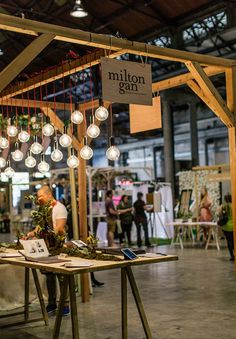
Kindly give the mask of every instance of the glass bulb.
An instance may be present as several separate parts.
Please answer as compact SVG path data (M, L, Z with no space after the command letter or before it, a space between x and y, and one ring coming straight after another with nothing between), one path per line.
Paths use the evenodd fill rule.
M59 138L59 142L62 147L69 147L72 143L72 139L68 134L64 134Z
M4 168L6 165L6 160L2 157L0 157L0 168Z
M43 174L49 171L50 167L48 163L43 160L38 164L38 168L39 172L43 173Z
M92 138L97 138L99 136L100 132L100 130L98 126L93 123L89 125L87 129L87 135Z
M15 173L14 169L9 166L10 167L7 167L4 171L5 175L9 178L12 178L13 177Z
M87 145L83 146L80 152L81 159L82 158L86 160L88 160L92 158L93 154L93 150Z
M18 133L18 129L13 125L9 125L7 128L7 133L9 137L15 137Z
M30 138L30 134L26 131L22 130L19 134L18 137L19 141L23 143L28 141Z
M46 123L43 127L43 134L46 136L52 136L54 132L54 128L50 123Z
M106 157L110 160L113 161L118 159L120 155L120 153L119 149L115 146L111 146L107 149L106 153Z
M55 148L51 154L51 158L54 162L58 162L62 160L63 158L63 154L59 149Z
M25 160L25 166L29 168L32 168L36 166L36 160L33 156L29 155Z
M67 160L67 163L68 167L73 168L75 168L79 166L79 160L75 155L71 155Z
M9 147L9 143L7 139L5 137L1 137L0 140L0 148L5 149Z
M78 124L82 123L83 119L83 115L79 110L75 110L71 115L71 120L74 124Z
M107 119L109 114L107 109L105 107L101 106L97 108L95 112L95 117L98 119L96 120L103 121Z
M43 146L39 143L37 141L32 144L30 149L32 153L36 154L40 154L43 150Z
M18 149L17 149L13 152L12 153L12 157L14 161L20 161L22 160L24 156L22 152Z

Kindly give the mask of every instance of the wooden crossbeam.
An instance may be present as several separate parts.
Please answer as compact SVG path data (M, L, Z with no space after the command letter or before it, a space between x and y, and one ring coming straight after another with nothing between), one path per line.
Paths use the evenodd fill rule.
M60 110L64 110L64 108L69 111L71 110L71 106L69 103L53 102L48 102L50 101L45 102L24 99L18 99L12 98L9 100L6 99L2 100L0 98L0 105L5 106L29 107L32 108L37 107L35 108L48 107L54 110L54 108ZM97 108L99 105L99 101L100 100L96 99L95 100L86 102L79 105L79 109L82 110L89 110L93 108Z
M31 20L3 14L0 14L0 29L23 33L25 34L36 35L40 33L48 33L55 34L55 39L72 43L86 45L99 48L110 49L118 51L123 50L127 50L127 53L135 54L168 60L181 62L185 62L189 60L198 62L204 65L213 65L226 67L230 67L236 62L233 60L207 55L203 55L196 53L189 52L155 46L110 36L87 32L80 30Z
M192 90L207 106L221 119L221 118L218 114L218 110L216 108L213 104L211 100L207 97L203 91L199 86L194 80L189 80L187 83L187 84ZM226 121L223 123L227 124L227 121Z
M28 65L31 61L35 59L36 55L37 57L41 51L54 39L55 35L51 34L43 34L32 41L12 62L1 71L0 76L0 92Z
M190 72L193 76L201 89L212 103L215 108L218 112L218 114L217 114L220 118L228 127L232 127L234 123L234 119L232 114L225 102L215 87L202 68L199 64L200 63L188 61L186 65Z
M126 52L124 51L114 52L114 51L107 55L106 51L102 50L97 50L93 52L75 60L62 64L46 72L29 79L22 84L13 86L2 93L1 95L4 100L8 99L15 96L34 89L64 77L70 75L94 65L99 64L101 57L106 56L110 58L114 58Z
M184 74L169 78L152 84L152 92L156 92L176 87L186 84L188 81L194 79L194 77L190 72ZM204 72L205 72L207 76L212 76L220 74L225 72L225 68L223 67L222 67L209 66L204 68Z

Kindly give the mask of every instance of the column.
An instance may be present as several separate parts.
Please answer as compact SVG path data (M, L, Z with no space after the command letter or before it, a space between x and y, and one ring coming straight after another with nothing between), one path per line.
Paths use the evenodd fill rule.
M199 159L198 140L198 134L197 121L197 117L196 100L195 102L194 100L189 103L190 123L190 133L191 151L191 155L192 167L200 165L199 164Z
M163 119L163 128L164 142L164 146L165 172L164 170L165 176L165 180L166 182L170 182L172 186L172 190L173 198L174 200L175 193L174 195L175 190L174 179L175 168L174 159L174 153L173 126L172 111L171 106L168 101L167 97L165 96L162 101Z

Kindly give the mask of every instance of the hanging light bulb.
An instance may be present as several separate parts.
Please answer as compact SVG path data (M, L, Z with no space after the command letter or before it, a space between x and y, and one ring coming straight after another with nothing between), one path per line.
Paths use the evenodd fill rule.
M75 156L74 151L73 147L72 149L71 147L71 154L69 158L67 159L67 163L68 167L73 168L75 168L79 166L79 160L77 156Z
M31 146L30 149L33 154L39 154L43 151L43 147L37 140L37 136L34 136L34 142Z
M96 110L95 112L95 116L97 119L97 120L101 121L105 121L108 117L109 114L107 109L103 106L99 106Z
M40 173L41 172L43 174L49 171L50 167L48 163L45 161L44 154L42 154L41 157L41 161L38 165L38 169Z
M19 141L23 143L28 141L30 139L30 135L27 131L21 130L21 131L18 135L18 137Z
M110 137L110 146L107 150L106 152L106 156L109 160L113 161L118 160L119 156L120 156L120 152L118 148L117 149L117 145L116 147L114 143L114 138L112 137Z
M88 127L87 130L87 135L92 138L97 138L99 136L100 132L100 130L98 126L94 124L94 117L93 115L92 122Z
M50 123L50 119L47 115L46 120L46 124L44 125L42 130L44 135L50 137L48 136L52 136L54 132L54 128L52 124Z
M77 109L75 109L71 115L71 121L75 124L81 124L84 118L82 113Z
M4 168L6 165L6 160L2 157L0 157L0 168Z
M84 140L84 145L81 150L80 153L81 158L85 159L83 160L88 160L92 158L93 154L93 150L87 145L87 137L85 137Z
M7 131L7 135L10 137L15 137L18 133L18 129L12 124L12 120L10 117L8 121Z
M5 149L9 147L9 143L7 139L4 137L0 137L0 148Z
M31 151L29 149L28 154L28 155L26 159L25 160L25 166L29 168L32 168L36 166L36 159L31 155Z
M64 132L59 139L59 142L62 147L69 147L72 143L72 139L67 133L67 128L68 127L64 126Z
M52 153L51 154L51 159L56 162L58 162L62 160L63 158L63 154L58 148L58 141L55 141L54 144L54 149Z
M15 150L16 151L12 152L12 156L13 160L18 162L22 160L24 156L23 152L19 150L19 145L17 141L15 144Z
M5 170L4 171L5 175L9 178L12 178L14 176L15 172L13 168L11 166L10 160L7 161L7 166Z

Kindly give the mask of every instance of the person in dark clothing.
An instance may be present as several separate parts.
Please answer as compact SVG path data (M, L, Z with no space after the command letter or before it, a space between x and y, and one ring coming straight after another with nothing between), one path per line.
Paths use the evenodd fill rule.
M117 207L118 211L127 209L126 210L128 211L125 213L120 215L120 217L122 232L120 235L120 241L122 244L125 237L125 233L126 234L128 242L128 245L131 246L131 231L133 218L132 209L133 211L132 205L129 201L129 199L127 195L123 195L119 204Z
M143 194L142 192L138 192L137 195L137 199L134 204L133 206L134 208L134 220L136 225L137 231L137 243L138 247L141 247L142 245L141 233L141 229L142 227L144 231L145 241L145 246L149 247L151 244L149 240L148 230L148 226L147 217L145 211L149 211L149 210L146 205L142 198L143 198Z

